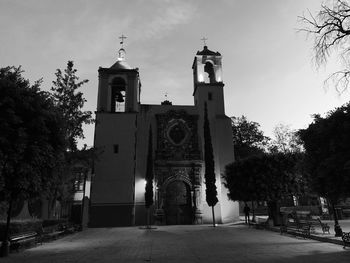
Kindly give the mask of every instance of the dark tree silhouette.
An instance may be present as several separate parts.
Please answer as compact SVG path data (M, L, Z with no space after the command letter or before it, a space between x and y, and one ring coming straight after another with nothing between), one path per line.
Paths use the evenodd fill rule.
M265 153L266 146L269 142L270 139L268 137L264 136L263 131L260 130L260 124L256 122L248 120L243 114L241 117L231 117L231 121L233 137L234 147L234 152L235 160L238 161L252 156L261 155ZM244 202L251 201L252 213L253 216L252 221L255 222L255 212L254 201L259 199L251 199L247 198L249 199L244 199ZM236 189L241 189L246 188L247 185L243 185L246 187ZM245 181L241 181L237 183L242 183Z
M14 202L19 200L37 197L41 194L46 191L53 179L50 175L50 171L55 167L61 158L65 150L65 135L62 129L64 123L60 112L53 102L51 96L46 92L42 92L39 88L41 81L37 81L34 85L30 85L29 81L22 77L22 71L20 67L8 67L0 69L0 121L1 125L0 134L0 200L7 203L7 221L6 228L2 250L4 256L7 256L8 234L11 217L11 212Z
M348 88L350 79L350 62L349 58L350 44L349 40L350 32L350 26L349 22L350 16L350 4L348 0L337 0L333 1L329 1L329 5L322 4L320 10L316 16L312 15L309 10L308 15L303 15L298 17L300 21L304 26L301 30L314 37L314 42L313 46L315 53L315 61L317 66L319 66L326 63L328 59L334 51L339 53L340 58L344 65L344 69L333 73L324 83L332 82L338 92L340 93L344 91Z
M149 133L148 150L147 159L147 163L145 179L146 179L145 192L145 204L147 211L147 226L149 229L150 223L150 208L153 204L153 181L154 177L153 170L153 154L152 129L150 125Z
M278 204L287 196L299 193L303 184L303 179L298 171L296 167L301 154L281 153L266 153L262 155L256 155L227 165L224 177L226 182L225 185L229 191L229 198L233 200L245 201L250 200L267 201L269 216L273 221L275 225L279 224L279 218Z
M265 151L263 150L269 139L263 135L263 131L260 130L260 125L256 122L250 121L244 116L239 117L231 117L232 133L233 133L234 149L235 159L237 160L246 158L253 155L257 155L261 154Z
M216 186L215 184L216 180L215 173L215 167L211 137L209 119L208 121L208 116L207 103L205 103L204 112L204 144L205 166L205 173L206 195L206 200L208 205L212 208L213 225L215 228L215 220L214 207L218 201L217 194Z
M349 168L350 158L350 102L328 113L326 117L322 117L319 115L314 115L314 121L305 129L299 131L300 137L304 144L306 154L305 159L305 165L307 173L307 179L311 188L321 196L326 197L331 203L334 215L336 236L341 236L341 231L335 210L335 206L340 199L348 197L350 193L350 172Z
M224 177L225 181L224 185L229 191L228 195L231 200L238 201L242 201L246 202L252 200L260 201L265 199L259 195L258 187L256 184L257 164L255 159L259 157L255 155L248 158L238 160L226 166L225 171Z

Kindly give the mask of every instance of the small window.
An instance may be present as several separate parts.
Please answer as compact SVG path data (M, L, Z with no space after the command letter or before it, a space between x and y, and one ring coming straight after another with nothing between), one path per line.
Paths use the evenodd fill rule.
M75 174L74 186L73 186L75 191L83 191L84 185L84 178L85 176L84 172L77 171Z
M120 145L116 144L113 146L114 152L114 153L118 153L119 151L119 146Z
M208 94L208 100L211 101L212 99L212 93L210 91Z

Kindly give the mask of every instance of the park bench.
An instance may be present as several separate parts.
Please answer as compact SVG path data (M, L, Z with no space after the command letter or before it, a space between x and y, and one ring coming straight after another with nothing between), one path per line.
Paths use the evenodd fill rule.
M310 232L316 233L315 228L316 227L320 226L323 232L324 235L327 231L327 233L330 234L330 228L328 224L327 223L323 223L319 217L315 218L316 217L307 217L309 218L299 219L298 218L300 224L309 224L310 226Z
M37 238L37 233L33 231L29 231L31 232L26 232L10 235L9 239L10 243L10 249L16 249L18 252L18 250L20 247L29 246L33 244L36 244Z
M343 248L345 249L348 244L350 247L350 232L343 232L342 235L342 239L344 244Z
M284 218L287 219L283 221L286 222L281 227L281 233L286 232L288 232L288 230L293 231L300 233L301 233L305 236L309 236L311 233L315 233L316 227L321 227L324 235L327 231L328 235L330 232L330 228L328 224L322 222L319 216L312 216L310 211L298 211L294 212L284 213Z
M52 226L42 227L40 232L39 235L40 238L39 238L41 245L43 241L49 241L55 239L56 239L61 235L65 233L65 230L58 226L58 225L54 225Z
M305 222L306 221L296 219L288 218L287 222L286 224L282 224L280 228L280 232L281 234L286 233L299 234L303 236L305 238L309 236L310 236L311 231L311 227L309 223Z
M72 224L65 224L61 225L59 229L64 231L64 234L70 234L74 233L77 229L77 227Z
M257 229L266 229L270 226L269 225L268 219L264 219L256 218L255 222L252 222L251 220L250 225L255 227Z
M328 232L329 235L330 233L330 227L327 223L323 223L319 217L317 220L319 223L322 229L324 235L326 231L327 232Z

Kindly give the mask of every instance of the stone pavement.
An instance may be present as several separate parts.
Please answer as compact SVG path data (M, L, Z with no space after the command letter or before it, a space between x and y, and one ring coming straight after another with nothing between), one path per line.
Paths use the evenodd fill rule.
M193 263L200 262L315 262L350 262L350 248L344 249L338 245L311 240L282 235L271 231L258 230L242 225L221 225L215 228L208 225L194 225L192 226L160 226L153 230L141 229L137 227L88 229L84 231L17 253L11 253L8 258L1 258L0 262L20 262L31 263L50 262L54 263L75 262L122 262L178 262L189 262Z

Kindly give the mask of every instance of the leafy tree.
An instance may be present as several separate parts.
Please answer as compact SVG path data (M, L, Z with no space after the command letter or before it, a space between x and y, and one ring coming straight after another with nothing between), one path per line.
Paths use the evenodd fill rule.
M260 129L260 125L256 122L250 121L244 116L239 117L231 117L231 121L233 136L235 156L235 160L246 158L253 155L261 154L264 152L264 148L269 139L263 135L263 133Z
M335 221L335 231L337 236L341 235L341 229L339 225L335 211L335 206L341 198L345 198L349 196L350 192L350 183L349 170L347 166L349 162L350 158L350 102L330 112L324 118L316 114L312 123L305 129L299 131L300 137L304 144L305 150L305 165L307 173L307 179L311 188L321 196L326 197L331 203Z
M251 156L264 154L267 145L270 139L263 135L263 131L260 130L260 125L256 122L250 121L244 116L239 117L231 117L231 122L233 135L234 147L235 160L238 160L251 157ZM254 202L258 199L249 199L249 198L243 201L251 201L252 206L253 222L255 221L255 213Z
M153 204L153 181L154 177L153 170L153 154L152 129L150 126L149 135L148 149L146 173L145 180L146 178L145 195L145 204L147 211L147 227L149 227L150 223L150 208Z
M42 193L47 191L48 186L53 179L48 171L54 168L62 156L65 146L64 134L62 128L64 123L59 111L48 93L40 91L39 87L41 82L40 80L36 82L32 85L22 77L22 71L20 67L8 67L0 69L0 121L1 125L0 134L0 184L1 200L7 202L7 223L3 245L3 251L5 256L7 252L7 242L13 204L20 199L35 197Z
M249 121L243 116L240 118L232 118L233 134L235 146L235 152L236 162L227 166L224 177L227 183L225 185L229 190L229 199L247 202L252 200L253 215L254 220L254 201L267 201L269 214L270 218L277 224L279 223L278 208L282 200L286 201L289 196L305 189L304 183L297 187L296 182L303 182L302 174L298 171L301 157L302 147L298 137L295 132L291 130L289 126L281 124L277 125L274 130L274 140L264 136L262 131L260 131L258 123Z
M299 17L300 21L304 26L301 30L314 37L314 42L313 46L315 53L315 61L318 66L325 64L334 51L339 53L344 69L333 73L326 81L326 85L330 81L333 83L337 91L341 93L348 88L350 79L350 62L349 58L350 44L349 45L350 27L349 21L350 15L350 4L348 0L335 0L333 1L328 1L328 4L322 4L319 12L315 16L310 13L307 16L303 15Z
M291 130L290 126L285 124L279 123L274 127L273 132L274 138L269 142L269 146L268 147L270 152L277 152L288 153L299 152L299 153L303 151L302 143L301 142L296 131Z
M273 221L275 225L280 223L278 205L285 197L291 194L301 192L302 178L296 169L296 165L299 154L271 153L266 153L262 155L256 155L227 165L224 177L226 181L225 185L229 191L229 198L233 200L245 201L250 200L267 201L269 216Z
M88 82L88 80L79 81L79 77L76 75L77 71L74 67L73 61L68 61L67 67L64 71L64 73L58 68L55 74L56 76L56 81L53 81L53 87L51 88L55 102L66 122L63 128L68 142L68 150L73 151L77 150L77 140L85 138L84 137L82 125L84 124L91 124L93 121L91 111L82 111L86 99L83 98L83 93L78 90L82 85Z
M233 163L226 166L225 175L224 174L225 181L224 185L228 188L229 192L228 196L231 200L238 201L242 201L246 202L252 200L263 200L258 191L257 192L256 180L255 175L259 172L255 170L259 167L257 167L255 161L259 156L255 155L245 159L237 160Z
M305 182L298 165L302 155L298 153L273 153L264 156L263 163L259 169L262 169L262 173L258 181L257 185L260 186L259 192L264 193L264 198L267 202L268 206L269 217L273 220L274 224L280 224L279 205L285 205L289 197L293 195L298 195L305 191Z
M204 144L205 166L205 173L206 195L206 200L208 205L212 208L213 225L215 228L215 220L214 207L218 201L217 196L217 192L215 182L216 182L215 171L215 166L213 154L213 150L211 138L210 127L208 116L207 104L205 102L204 113Z
M77 75L77 69L75 69L72 61L68 61L67 67L63 72L59 69L56 70L56 78L51 89L53 98L58 109L64 120L62 128L65 138L67 147L63 158L62 158L60 163L52 173L54 178L56 179L51 185L50 208L52 208L56 202L56 200L65 201L71 198L73 191L73 183L74 179L72 171L72 167L81 154L77 148L77 139L84 139L83 128L82 128L84 124L91 124L93 121L91 111L84 111L83 107L86 100L83 96L83 93L79 90L88 80L79 81L79 77Z

